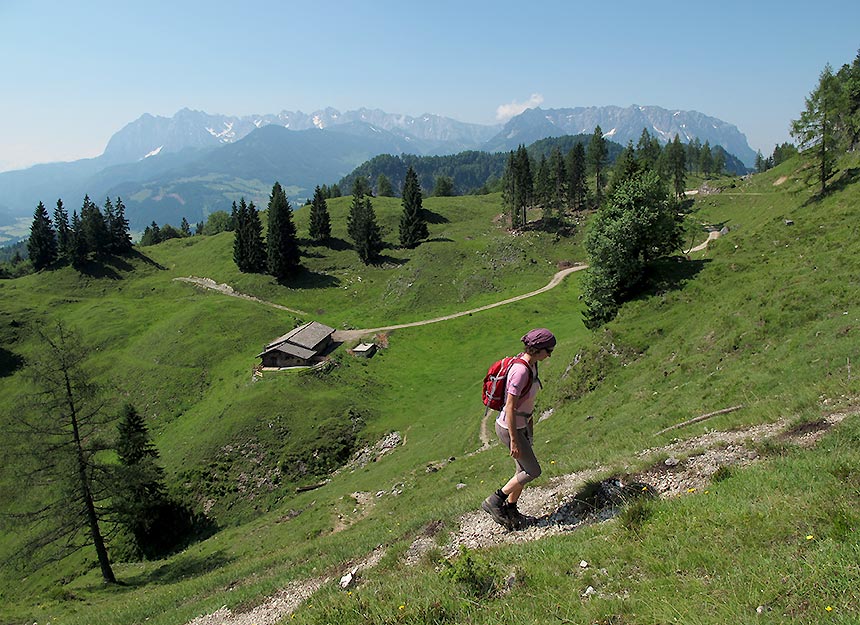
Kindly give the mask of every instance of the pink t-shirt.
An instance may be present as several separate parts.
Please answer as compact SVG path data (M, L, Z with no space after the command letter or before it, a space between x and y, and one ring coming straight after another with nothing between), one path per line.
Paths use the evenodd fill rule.
M514 363L510 368L507 379L506 393L521 398L516 400L515 407L517 413L531 413L534 408L536 395L540 385L533 365L532 368L532 384L527 394L521 397L521 391L528 385L529 375L527 367L520 363ZM515 425L517 429L527 427L528 417L515 414ZM506 414L503 407L496 422L503 427L507 428Z

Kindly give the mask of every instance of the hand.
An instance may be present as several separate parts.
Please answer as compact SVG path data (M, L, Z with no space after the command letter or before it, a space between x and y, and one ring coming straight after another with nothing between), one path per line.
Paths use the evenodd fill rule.
M518 445L516 441L512 439L510 449L510 456L517 460L520 456L520 451Z

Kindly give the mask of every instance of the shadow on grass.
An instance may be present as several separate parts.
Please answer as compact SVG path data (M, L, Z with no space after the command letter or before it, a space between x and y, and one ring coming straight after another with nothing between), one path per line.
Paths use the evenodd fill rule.
M312 271L300 266L295 273L284 279L278 280L278 284L289 288L302 289L317 289L337 287L342 283L337 277L322 273Z
M24 366L25 362L23 358L19 355L0 346L0 378L9 376Z
M170 584L211 572L232 562L236 558L228 557L222 550L205 556L189 555L183 555L175 557L153 571L145 573L123 580L124 585L131 586L141 586L149 584Z
M624 298L628 301L650 297L682 288L685 283L694 278L712 261L708 259L696 260L686 260L680 257L674 257L657 261L651 264L641 285L629 298Z
M804 207L813 206L834 193L844 191L847 187L860 181L860 168L850 168L845 170L827 186L824 193L816 192L803 203ZM820 180L815 183L820 186Z
M440 214L425 208L423 212L424 217L428 224L434 224L434 225L450 223L450 220L444 216Z

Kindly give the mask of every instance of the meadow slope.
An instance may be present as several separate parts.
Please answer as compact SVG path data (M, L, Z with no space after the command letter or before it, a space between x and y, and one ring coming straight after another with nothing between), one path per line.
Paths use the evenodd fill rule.
M379 338L387 347L367 362L337 354L334 367L322 375L273 374L251 381L255 349L304 317L175 282L174 277L204 276L345 330L401 324L471 309L541 288L562 264L585 260L578 242L533 231L512 236L497 225L498 196L432 199L431 241L412 251L389 249L384 265L360 267L346 245L305 249L306 273L289 286L234 271L228 235L168 242L103 275L43 274L1 283L4 344L24 358L39 346L34 329L58 314L79 328L95 348L90 360L95 376L144 408L173 487L208 508L221 527L214 536L162 561L116 564L122 587L104 587L86 553L26 578L4 571L0 616L7 623L186 624L203 615L262 614L269 599L318 579L315 595L278 617L304 623L702 623L751 622L854 623L859 615L860 460L855 335L860 323L857 163L848 161L834 193L823 199L810 196L796 161L746 180L724 181L722 193L696 196L689 237L704 242L706 223L729 231L687 260L669 260L656 269L647 288L607 326L590 333L582 326L577 273L529 300L427 326L396 329ZM490 361L517 348L517 337L535 324L551 327L560 343L543 368L536 447L545 471L537 485L558 510L587 478L652 479L658 489L678 494L639 504L606 520L531 541L502 536L500 541L463 541L464 525L485 495L508 477L510 462L498 447L481 445L479 383ZM290 473L295 451L314 445L347 422L359 424L355 448L389 438L396 443L332 475L319 489L296 492L322 476ZM708 450L721 456L693 487L651 474L674 454L682 469ZM0 378L4 407L27 401L20 368ZM397 201L379 198L374 205L392 240L398 217ZM772 436L701 443L712 432L754 432L777 424ZM347 593L338 588L339 575L369 560L374 564ZM693 417L735 406L744 407L661 433ZM800 444L798 432L815 430L822 436L811 445ZM753 462L731 462L731 445L740 446ZM4 502L17 503L4 472ZM6 533L0 545L7 554L16 541ZM342 219L347 199L331 207ZM300 233L307 228L302 209L297 212ZM458 543L470 550L447 558Z

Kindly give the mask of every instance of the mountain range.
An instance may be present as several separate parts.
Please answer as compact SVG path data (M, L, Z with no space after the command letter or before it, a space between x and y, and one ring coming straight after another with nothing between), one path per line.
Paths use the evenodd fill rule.
M656 106L529 109L502 125L471 124L432 114L413 117L365 108L343 113L330 107L310 114L286 111L276 114L236 117L183 109L170 118L145 114L112 135L101 157L70 162L38 165L24 170L0 173L0 226L30 215L40 200L51 210L57 198L62 198L69 212L81 205L85 193L100 204L100 198L122 196L133 229L140 229L153 220L159 223L178 223L184 215L192 224L216 210L229 210L231 203L243 196L264 207L273 182L278 179L294 202L311 196L316 184L333 184L364 162L380 154L446 155L466 150L501 152L548 137L592 133L598 124L607 138L622 145L639 140L643 127L664 144L678 134L684 143L696 139L720 146L751 167L756 155L736 126L695 111L668 110Z

